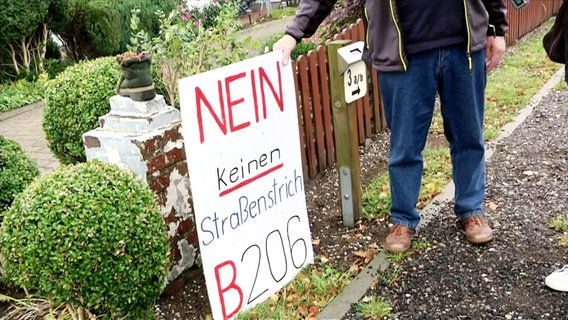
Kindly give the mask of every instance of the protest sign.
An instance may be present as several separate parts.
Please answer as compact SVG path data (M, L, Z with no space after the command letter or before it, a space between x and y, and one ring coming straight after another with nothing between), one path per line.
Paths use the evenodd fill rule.
M314 261L307 212L300 149L296 93L291 65L281 64L282 52L273 52L261 56L180 80L179 85L183 133L200 248L209 297L214 319L230 319L241 311L263 301L290 281L304 267Z

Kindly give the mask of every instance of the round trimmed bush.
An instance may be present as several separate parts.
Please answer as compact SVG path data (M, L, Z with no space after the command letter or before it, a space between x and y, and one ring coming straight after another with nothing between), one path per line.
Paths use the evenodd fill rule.
M89 61L83 61L66 69L54 79L48 82L46 92L46 107L44 111L43 127L47 138L49 147L62 164L74 164L86 160L85 152L82 140L82 134L98 127L98 118L110 111L109 99L116 93L116 87L120 74L115 57L105 57Z
M17 197L6 214L0 230L0 243L2 262L8 279L16 285L35 291L55 304L65 303L76 306L81 306L106 319L144 319L153 317L152 307L164 287L168 265L168 243L165 224L150 189L131 174L115 165L105 164L98 160L71 166L63 166L33 181L26 190Z
M16 195L22 192L30 183L33 179L39 175L39 171L36 165L26 154L20 145L15 141L0 135L0 213L10 206Z

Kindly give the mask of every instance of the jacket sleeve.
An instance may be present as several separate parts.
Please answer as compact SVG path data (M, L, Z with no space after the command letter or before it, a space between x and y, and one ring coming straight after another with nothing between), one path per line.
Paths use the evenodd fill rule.
M288 25L285 33L295 38L297 42L300 42L302 38L304 38L312 36L323 21L329 14L338 0L302 0L297 9L295 17L292 24Z
M507 9L504 0L482 0L489 15L489 26L487 34L489 36L504 36L508 30L507 13Z

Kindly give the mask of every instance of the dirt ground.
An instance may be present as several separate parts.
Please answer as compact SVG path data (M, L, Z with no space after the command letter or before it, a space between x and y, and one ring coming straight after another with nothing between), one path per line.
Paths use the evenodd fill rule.
M495 233L495 240L484 246L474 246L467 242L449 204L422 230L418 230L415 240L427 243L427 248L415 252L400 264L390 268L385 274L377 274L377 283L366 295L384 297L392 302L394 319L568 319L568 293L555 292L544 285L544 276L568 262L568 249L557 244L562 234L550 227L550 221L558 216L568 219L568 91L554 91L546 96L527 119L511 136L493 145L496 152L487 164L487 179L486 216ZM388 230L388 221L361 221L356 228L349 229L342 227L338 190L337 171L330 170L306 185L307 205L310 218L315 255L326 257L334 267L345 270L355 264L363 265L363 258L356 254L360 249L370 247L382 250L382 242ZM210 313L203 276L198 276L175 296L161 298L155 306L160 319L204 319ZM385 170L388 148L388 134L384 133L373 138L361 151L362 180L364 184L372 177ZM353 308L343 319L360 319ZM438 136L429 141L435 144L443 143Z
M451 203L445 206L432 222L418 232L416 240L428 243L428 247L415 253L399 265L389 270L386 274L377 275L377 284L367 292L367 296L377 296L389 299L394 306L392 319L568 319L568 292L555 292L544 285L544 279L550 272L568 263L568 248L558 245L562 233L549 226L552 220L559 217L568 220L568 90L550 92L534 109L532 113L510 136L494 145L496 152L487 163L487 194L485 204L487 218L495 233L495 239L486 246L475 246L466 242L452 212ZM353 308L343 319L360 319Z
M342 220L337 171L333 169L308 182L305 187L306 193L307 210L309 216L315 257L326 257L331 265L342 270L348 270L354 263L362 267L365 263L364 258L356 254L360 251L376 241L378 247L388 231L387 221L360 221L355 228L347 228L343 226ZM203 276L198 270L188 284L179 292L172 296L164 296L156 303L156 312L159 320L170 320L205 319L210 312L206 289ZM388 149L388 133L384 132L367 141L366 147L360 147L361 175L363 184L367 183L371 178L386 170Z

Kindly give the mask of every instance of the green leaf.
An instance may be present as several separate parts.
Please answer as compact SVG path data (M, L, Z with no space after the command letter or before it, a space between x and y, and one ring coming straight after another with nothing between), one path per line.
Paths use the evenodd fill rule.
M169 246L166 234L166 227L151 190L130 173L116 166L94 161L72 166L64 166L38 178L16 199L6 214L0 232L0 252L7 277L17 285L25 287L53 300L55 304L64 302L82 306L97 314L115 318L130 317L138 319L144 317L152 306L163 288L167 271ZM140 217L146 222L145 226L140 226ZM117 288L129 288L129 290L117 290Z

